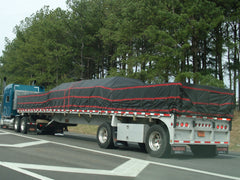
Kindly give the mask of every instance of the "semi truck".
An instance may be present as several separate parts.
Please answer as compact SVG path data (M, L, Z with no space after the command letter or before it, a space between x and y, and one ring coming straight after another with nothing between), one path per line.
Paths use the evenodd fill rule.
M113 148L123 144L136 143L150 155L154 157L166 157L173 153L185 152L190 148L193 154L197 156L206 156L211 157L215 156L219 153L227 153L230 140L230 133L232 126L232 122L234 106L234 93L230 90L207 86L181 83L147 84L139 80L121 77L114 77L105 79L89 80L84 80L76 82L64 83L44 93L44 88L37 86L16 85L14 84L9 85L4 89L2 108L1 126L5 128L11 128L18 132L24 133L45 134L63 133L68 126L74 126L80 124L98 125L98 128L96 137L98 145L102 148Z

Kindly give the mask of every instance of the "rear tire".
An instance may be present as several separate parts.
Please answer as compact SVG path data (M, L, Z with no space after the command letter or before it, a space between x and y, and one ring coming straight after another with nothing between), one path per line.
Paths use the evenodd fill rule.
M160 125L153 125L148 131L146 136L145 147L146 145L146 150L148 153L150 155L154 157L165 157L169 156L170 152L169 136L167 130Z
M27 126L28 118L27 117L23 117L21 120L21 126L20 130L21 128L21 133L26 134L27 134Z
M20 132L20 127L21 129L20 125L21 127L21 118L20 117L16 117L14 121L14 128L15 132Z
M113 131L111 126L110 123L104 122L106 123L104 123L98 127L97 135L97 139L98 145L102 148L107 149L112 148L114 147L113 136Z

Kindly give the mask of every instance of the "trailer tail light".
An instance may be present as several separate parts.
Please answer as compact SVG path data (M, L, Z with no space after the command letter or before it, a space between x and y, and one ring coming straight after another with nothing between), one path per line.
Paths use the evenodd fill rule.
M228 130L229 126L227 125L222 124L218 124L216 127L216 129L221 130Z
M176 127L183 128L188 128L192 125L191 124L190 122L180 122L182 121L178 122L180 121L176 122Z

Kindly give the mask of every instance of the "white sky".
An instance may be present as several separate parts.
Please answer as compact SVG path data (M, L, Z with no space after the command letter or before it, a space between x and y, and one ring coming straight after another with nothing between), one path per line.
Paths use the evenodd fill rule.
M2 56L2 51L4 50L5 46L5 37L10 38L8 39L13 40L15 37L15 33L14 35L13 30L15 26L20 24L20 21L24 20L26 17L30 17L31 15L35 13L46 5L48 5L51 9L55 9L59 7L65 10L67 9L66 2L66 0L1 0L0 7L0 56Z

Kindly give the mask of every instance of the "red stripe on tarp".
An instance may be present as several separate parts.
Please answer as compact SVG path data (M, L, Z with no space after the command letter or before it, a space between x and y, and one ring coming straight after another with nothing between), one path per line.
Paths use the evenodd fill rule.
M233 93L223 92L212 90L207 89L197 88L186 86L182 86L182 88L196 90L200 91L204 91L216 93L220 94L233 95L235 94Z
M141 88L149 88L153 87L168 86L174 86L178 85L182 86L182 83L168 83L164 84L157 84L151 85L135 86L130 87L116 88L112 88L101 86L84 87L75 87L71 89L85 89L100 88L105 89L113 91L120 90L132 89Z
M223 104L215 103L211 103L197 102L192 102L193 104L198 105L205 105L218 106L230 105L234 105L234 103L221 103Z

